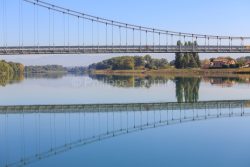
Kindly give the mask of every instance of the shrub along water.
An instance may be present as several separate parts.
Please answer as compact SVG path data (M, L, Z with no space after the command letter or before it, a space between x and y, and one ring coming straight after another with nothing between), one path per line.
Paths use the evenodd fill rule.
M169 64L167 60L165 59L155 59L150 56L151 55L147 55L145 56L127 56L117 57L105 60L101 62L92 64L89 66L89 70L132 70L151 69L155 69L153 70L161 69L165 69L169 67Z
M7 62L2 60L1 62L0 60L0 86L4 86L9 83L11 82L18 81L23 79L24 67L23 65L19 63Z
M22 64L18 63L11 62L7 62L3 60L1 61L0 62L0 75L7 75L9 76L15 74L22 74L24 71L24 66Z

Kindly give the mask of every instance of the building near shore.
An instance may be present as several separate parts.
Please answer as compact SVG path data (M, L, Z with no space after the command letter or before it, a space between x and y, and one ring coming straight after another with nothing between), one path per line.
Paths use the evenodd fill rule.
M229 57L217 57L219 58L211 59L210 58L210 63L209 68L235 68L237 64L237 61L236 60Z

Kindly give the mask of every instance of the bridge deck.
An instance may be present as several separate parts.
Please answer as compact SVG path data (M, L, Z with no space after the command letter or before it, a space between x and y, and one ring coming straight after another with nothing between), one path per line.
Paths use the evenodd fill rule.
M34 46L12 47L0 47L0 55L18 55L25 54L23 55L32 54L80 54L113 53L181 53L185 52L208 53L250 53L250 47L244 46L202 46L192 47L184 46L180 47L175 45L173 46L156 46L158 45L152 46L153 45L145 46L141 46L137 45L135 46Z

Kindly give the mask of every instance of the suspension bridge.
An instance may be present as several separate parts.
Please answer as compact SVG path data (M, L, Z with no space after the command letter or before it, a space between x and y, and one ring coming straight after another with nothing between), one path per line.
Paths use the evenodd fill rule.
M160 29L131 24L95 16L80 12L43 1L39 0L18 0L19 9L19 17L18 30L18 37L14 40L19 42L16 44L8 44L8 23L7 25L8 12L6 6L9 1L3 0L2 15L2 44L0 47L0 55L39 54L76 54L129 53L181 53L185 52L200 53L250 53L250 37L225 36L201 34L179 32ZM28 24L34 30L29 30L28 34L33 34L33 41L30 39L26 39L24 24ZM26 7L25 11L29 13L29 17L24 17L24 7ZM192 45L185 45L186 42L192 42ZM182 45L177 45L177 41L181 41ZM30 20L27 22L24 23L24 20ZM48 18L44 21L44 17Z
M80 107L76 105L69 107L65 105L61 106L60 112L58 107L46 106L41 107L35 106L18 107L18 106L1 107L0 121L1 139L1 143L4 143L0 151L1 159L0 166L24 166L71 150L78 147L97 142L118 136L143 131L148 129L185 123L214 119L238 117L242 117L249 116L249 107L250 102L246 100L240 101L212 101L192 103L181 103L182 108L174 103L169 103L159 104L146 103L139 106L139 104L108 104L96 106L97 105L86 105L89 107ZM8 132L11 128L13 132ZM11 111L21 109L23 110L15 111ZM6 108L8 111L3 112Z

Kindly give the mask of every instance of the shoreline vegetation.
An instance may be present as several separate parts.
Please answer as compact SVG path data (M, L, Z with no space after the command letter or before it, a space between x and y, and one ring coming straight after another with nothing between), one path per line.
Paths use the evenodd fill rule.
M188 54L181 54L177 53L174 61L169 62L165 59L153 59L150 55L142 56L127 56L117 57L105 60L97 63L91 64L88 68L89 73L98 74L104 74L108 75L113 74L127 75L125 74L150 75L160 74L171 75L182 75L186 76L191 75L189 76L198 75L206 76L210 75L212 76L221 75L219 76L228 75L246 75L246 74L250 75L250 67L245 66L249 62L250 65L250 57L239 58L240 60L239 62L228 57L222 58L221 57L217 58L211 58L210 60L206 60L200 61L199 59L199 55L190 53ZM226 64L228 63L235 63L233 64ZM245 68L239 68L244 66ZM239 63L240 62L241 66L240 67Z
M115 57L91 64L87 66L65 67L61 65L28 66L24 66L22 63L7 62L3 60L0 60L0 78L6 78L10 80L16 76L22 76L52 74L59 74L64 75L68 74L77 75L89 74L114 75L165 75L192 76L217 76L246 75L250 75L250 56L242 57L237 59L233 59L230 57L220 57L208 59L200 60L198 53L175 53L175 60L168 62L168 60L164 58L158 59L154 58L149 55L141 56L123 56ZM199 45L195 42L187 42L183 44L178 40L177 46L188 46L190 47Z
M167 69L149 70L93 70L89 72L93 74L111 75L115 75L113 74L120 75L132 74L145 75L169 75L191 75L189 76L197 75L211 76L210 75L216 76L221 75L250 75L250 68L229 69L202 69L198 68L192 69L180 69L171 68Z

